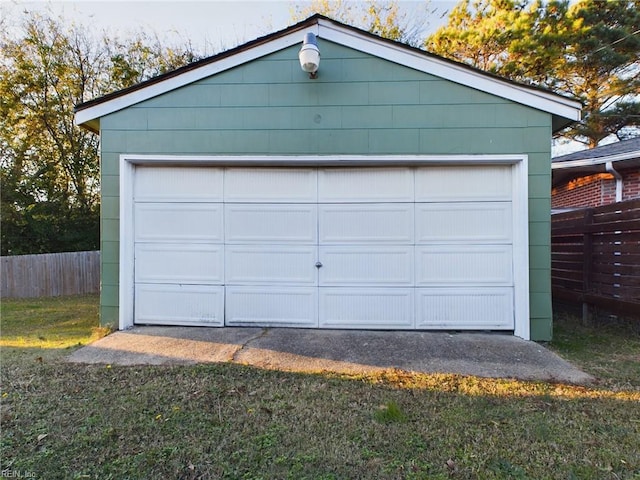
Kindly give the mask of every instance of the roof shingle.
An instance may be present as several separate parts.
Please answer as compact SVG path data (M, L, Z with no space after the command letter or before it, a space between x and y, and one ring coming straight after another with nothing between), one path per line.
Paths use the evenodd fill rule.
M617 142L569 154L556 157L552 159L553 163L577 160L592 159L633 152L634 151L640 151L640 137L636 137L631 139Z

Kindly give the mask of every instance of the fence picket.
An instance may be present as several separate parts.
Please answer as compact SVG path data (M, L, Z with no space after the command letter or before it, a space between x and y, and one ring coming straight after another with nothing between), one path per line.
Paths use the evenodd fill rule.
M5 298L11 297L18 298L25 298L82 294L99 292L100 286L100 251L86 251L84 252L72 252L32 255L11 256L1 257L0 262L0 297Z
M589 305L604 308L614 313L631 314L640 316L640 290L636 287L640 282L640 201L634 200L596 208L553 215L552 220L552 291L554 297L583 303L586 315ZM582 226L578 226L578 218L582 218ZM576 282L577 278L581 278L582 282Z

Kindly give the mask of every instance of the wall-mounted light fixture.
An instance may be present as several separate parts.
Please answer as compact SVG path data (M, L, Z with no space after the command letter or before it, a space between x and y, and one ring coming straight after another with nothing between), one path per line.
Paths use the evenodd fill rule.
M302 70L308 73L310 78L315 79L317 75L317 71L320 63L320 54L315 33L310 32L305 34L305 36L302 47L299 53L299 59Z

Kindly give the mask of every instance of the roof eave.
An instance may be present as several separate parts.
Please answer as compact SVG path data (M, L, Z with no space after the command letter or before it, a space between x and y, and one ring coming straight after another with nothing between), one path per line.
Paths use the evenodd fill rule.
M583 159L552 163L552 184L554 187L567 180L581 176L607 172L607 164L611 164L616 169L640 168L640 150L629 152L588 159Z
M556 115L552 115L552 133L557 133L561 131L575 123L581 120L581 115L580 111L576 118L570 119L562 116Z
M93 133L99 134L100 132L100 118L95 118L87 120L89 121L85 121L82 123L78 123L77 117L77 113L74 122L75 124L84 128L92 132Z

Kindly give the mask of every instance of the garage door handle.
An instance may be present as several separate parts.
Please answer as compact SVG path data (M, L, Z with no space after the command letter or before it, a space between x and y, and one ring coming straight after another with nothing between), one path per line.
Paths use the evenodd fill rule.
M322 263L318 261L318 262L315 263L315 267L317 268L321 268L323 265Z

